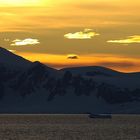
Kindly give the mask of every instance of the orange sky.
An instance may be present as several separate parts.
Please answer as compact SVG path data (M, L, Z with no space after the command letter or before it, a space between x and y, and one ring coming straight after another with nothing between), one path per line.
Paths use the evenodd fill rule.
M135 72L139 71L140 67L140 59L136 58L132 58L125 56L125 57L120 55L102 54L84 55L81 56L73 54L69 55L61 55L41 53L34 53L18 52L14 52L14 53L23 57L33 62L35 61L39 61L49 66L53 67L57 69L60 69L65 67L69 67L86 66L102 66L114 69L114 70L126 72ZM74 57L74 59L70 59L69 56L77 56L76 58Z
M139 58L140 54L140 7L140 0L134 0L133 1L127 0L82 0L78 1L72 0L23 0L0 0L0 46L1 46L9 50L15 50L15 53L24 57L32 61L40 61L48 65L58 68L76 66L99 65L115 69L120 71L131 72L136 71L140 71L140 62ZM68 59L67 56L74 53L74 57L78 55L77 59Z

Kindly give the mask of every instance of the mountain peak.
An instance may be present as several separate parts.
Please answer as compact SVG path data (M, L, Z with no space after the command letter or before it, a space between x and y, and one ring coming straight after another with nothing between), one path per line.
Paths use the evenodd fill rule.
M0 54L5 53L11 53L11 52L4 48L0 47Z
M31 63L31 62L21 57L16 55L4 48L0 47L0 64L5 66L9 68L10 69L24 68L28 67Z

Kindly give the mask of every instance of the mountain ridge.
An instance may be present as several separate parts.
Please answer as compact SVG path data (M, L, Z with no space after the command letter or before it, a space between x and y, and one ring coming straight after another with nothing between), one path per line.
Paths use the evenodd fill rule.
M139 73L123 73L119 72L106 68L98 66L83 67L73 68L67 68L59 70L54 69L47 66L37 61L35 62L31 62L10 52L5 49L0 48L0 62L2 62L4 66L0 65L0 113L39 113L43 112L46 113L50 112L57 113L73 113L87 112L104 113L140 113L140 78ZM10 59L10 63L5 61ZM11 72L11 67L15 70ZM8 64L11 63L11 65Z

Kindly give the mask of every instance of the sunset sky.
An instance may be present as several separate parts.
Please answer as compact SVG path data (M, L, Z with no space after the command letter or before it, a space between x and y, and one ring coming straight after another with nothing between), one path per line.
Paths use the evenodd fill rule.
M0 0L0 46L4 47L12 52L32 61L38 61L42 62L47 65L59 69L64 67L83 66L95 66L95 65L108 67L119 71L128 72L133 72L140 71L140 0L134 0L133 1L127 0L82 0L78 1L72 0Z

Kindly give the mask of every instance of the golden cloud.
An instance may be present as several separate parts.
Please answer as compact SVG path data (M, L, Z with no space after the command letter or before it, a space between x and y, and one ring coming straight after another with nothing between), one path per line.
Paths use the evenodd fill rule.
M127 44L136 43L140 43L140 35L136 35L132 36L127 37L129 38L118 40L110 40L106 42L110 43L114 43Z
M90 29L84 29L84 31L83 31L72 33L65 34L64 37L68 39L91 39L95 36L101 35L98 33L92 31L94 30Z
M31 45L35 45L40 43L38 39L36 39L28 38L23 40L17 39L13 40L11 46L20 46Z

